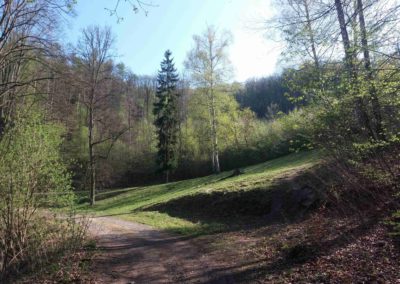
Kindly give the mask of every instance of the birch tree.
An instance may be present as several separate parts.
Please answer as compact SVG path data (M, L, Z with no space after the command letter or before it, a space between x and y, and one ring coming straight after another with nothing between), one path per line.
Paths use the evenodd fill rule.
M212 26L208 26L206 30L200 35L193 36L194 46L188 54L184 65L190 74L193 84L202 92L206 95L210 118L210 136L212 153L211 154L213 172L218 174L221 170L219 161L218 130L216 100L216 92L221 85L229 79L232 73L232 68L229 60L227 51L232 41L232 35L228 32L219 33L216 28Z

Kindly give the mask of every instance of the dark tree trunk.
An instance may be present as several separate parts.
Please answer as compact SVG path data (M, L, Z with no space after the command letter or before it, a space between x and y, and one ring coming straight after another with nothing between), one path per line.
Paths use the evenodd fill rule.
M341 0L335 0L335 5L338 19L340 28L341 35L343 43L345 55L346 68L350 75L353 79L357 77L356 76L352 59L353 58L352 54L350 41L347 29L343 7Z
M357 73L353 61L354 52L352 48L347 30L347 26L344 13L342 1L340 0L335 0L335 6L341 34L345 55L346 68L349 75L352 95L355 96L358 88L357 85ZM372 127L371 122L365 107L364 101L360 98L357 97L355 100L359 123L361 127L365 127L368 131L368 137L374 137L374 132Z
M0 141L1 141L5 128L5 121L2 114L2 110L0 108Z
M363 8L363 4L362 0L357 0L357 10L359 18L360 31L361 35L361 41L364 60L364 64L367 74L367 78L369 85L369 90L371 97L373 114L375 119L376 125L376 130L374 134L374 138L384 140L385 138L384 130L382 124L382 119L380 103L377 95L377 91L374 84L374 79L369 51L368 41L366 28Z
M95 199L96 179L96 171L95 173L96 166L94 154L93 134L94 126L94 119L93 108L89 106L89 130L88 140L89 154L89 164L90 184L89 188L90 192L90 205L95 205ZM94 94L92 92L91 99L91 105L92 103Z

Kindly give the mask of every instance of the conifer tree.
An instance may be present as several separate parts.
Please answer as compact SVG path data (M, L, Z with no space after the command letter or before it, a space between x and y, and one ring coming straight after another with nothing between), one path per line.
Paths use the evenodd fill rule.
M177 156L176 151L177 147L179 126L178 107L178 94L176 87L178 80L177 70L175 69L171 51L167 50L164 55L165 57L161 64L161 69L158 73L157 80L157 91L156 96L157 100L154 105L155 125L157 129L158 143L157 164L158 162L159 171L165 173L166 179L168 183L170 172L177 167Z

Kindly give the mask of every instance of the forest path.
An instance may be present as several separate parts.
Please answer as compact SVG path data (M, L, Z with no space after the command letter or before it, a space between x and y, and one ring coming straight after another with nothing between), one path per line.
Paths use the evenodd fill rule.
M112 217L91 217L90 233L96 238L99 251L94 260L93 269L96 283L170 283L204 283L227 284L235 283L231 277L227 276L223 265L214 261L202 251L199 245L192 240L181 236L172 235L145 225L133 222L125 221Z

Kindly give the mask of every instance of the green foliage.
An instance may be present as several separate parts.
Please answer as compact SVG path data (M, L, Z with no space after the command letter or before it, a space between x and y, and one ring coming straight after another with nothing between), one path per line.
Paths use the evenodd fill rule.
M329 62L322 64L318 70L310 64L306 64L299 70L286 70L286 79L290 88L304 94L300 97L308 103L307 109L312 113L308 122L312 129L310 139L316 147L324 149L327 157L335 161L335 171L346 177L335 190L335 199L340 200L336 203L339 208L344 203L353 204L346 207L348 211L350 207L375 210L384 204L391 203L392 195L398 190L399 160L399 145L398 138L400 126L399 113L398 93L395 89L398 84L394 78L398 76L397 72L391 72L384 69L395 67L378 57L375 64L382 64L382 69L375 70L371 73L366 70L356 70L351 77L345 66L339 62Z
M39 110L33 108L29 109L21 105L13 121L13 126L2 137L0 144L0 259L0 278L17 269L26 262L31 265L40 263L40 259L46 261L47 253L60 249L60 244L65 245L64 241L70 236L75 237L75 233L69 234L67 230L74 230L71 223L66 225L61 222L54 221L54 225L47 223L48 219L38 213L38 209L44 206L51 207L71 205L74 198L72 191L70 177L62 160L59 151L62 140L61 136L63 129L57 125L45 122ZM49 240L54 241L48 246L43 246Z
M292 99L305 101L312 106L313 117L310 123L315 130L313 140L318 146L328 149L337 153L342 152L344 156L365 157L376 151L380 151L388 147L392 140L398 133L399 119L395 114L398 110L398 104L395 93L389 86L393 86L386 77L386 71L382 71L376 75L375 81L367 80L366 75L361 72L356 79L350 80L342 65L338 63L327 63L318 70L311 64L306 64L299 70L286 70L285 77L291 90L304 94ZM382 117L386 139L380 139L377 130L376 110L373 109L371 89L372 84L377 90L377 99L380 103L380 110Z
M70 176L60 156L59 150L62 142L61 137L64 130L59 125L45 123L42 116L39 111L31 110L26 110L22 108L13 126L2 138L0 145L1 158L0 159L0 190L2 197L2 202L7 200L6 196L11 193L13 196L14 206L25 206L25 196L33 196L33 200L31 200L33 207L36 203L45 204L57 205L70 203L73 196L71 193ZM5 207L4 202L1 208Z
M294 152L313 149L314 147L312 140L314 131L313 126L310 122L314 114L306 109L296 109L286 115L283 115L277 119L268 121L249 120L243 124L240 133L244 134L241 138L242 143L235 147L226 148L221 155L221 160L223 165L228 168L236 168L272 159Z
M312 109L295 109L286 115L280 114L269 120L261 120L257 118L255 113L248 108L241 109L234 96L229 93L217 92L215 96L216 106L216 120L218 124L218 140L220 151L220 162L224 169L232 169L258 163L297 151L313 149L314 146L312 142L314 127L311 122L314 115ZM197 92L189 98L188 117L182 124L180 141L181 157L179 172L183 173L187 172L187 164L191 165L192 172L195 164L203 167L203 171L198 171L197 175L210 173L210 169L204 172L204 163L209 160L210 147L209 136L211 129L208 105L204 103L203 92Z

